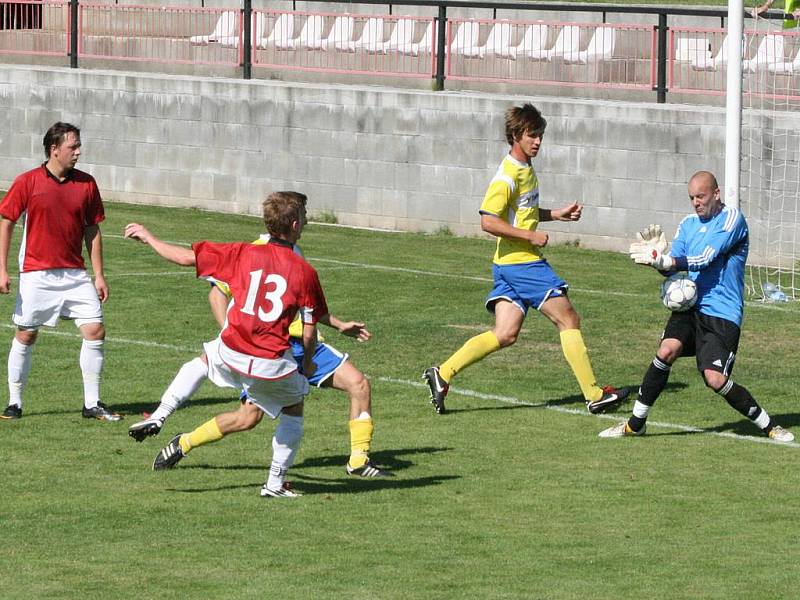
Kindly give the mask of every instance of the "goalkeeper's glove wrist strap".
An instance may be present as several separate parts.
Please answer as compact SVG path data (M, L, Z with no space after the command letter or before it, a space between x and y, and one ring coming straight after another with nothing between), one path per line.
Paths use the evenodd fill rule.
M673 270L680 271L688 271L688 258L684 256L679 257L673 257Z

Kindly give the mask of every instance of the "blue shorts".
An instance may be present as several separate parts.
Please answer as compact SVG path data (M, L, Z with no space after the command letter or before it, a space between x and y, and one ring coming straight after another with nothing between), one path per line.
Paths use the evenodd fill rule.
M313 359L316 369L314 375L308 379L310 384L319 387L327 380L333 376L334 372L347 360L348 355L340 352L331 346L325 343L318 343L316 349ZM304 348L302 342L296 338L290 338L291 347L294 358L300 367L301 374L304 355Z
M544 302L549 298L565 295L569 285L558 276L545 259L534 262L511 265L493 265L494 286L488 295L485 304L488 311L494 312L495 303L499 300L506 300L513 303L526 315L528 308L539 310Z

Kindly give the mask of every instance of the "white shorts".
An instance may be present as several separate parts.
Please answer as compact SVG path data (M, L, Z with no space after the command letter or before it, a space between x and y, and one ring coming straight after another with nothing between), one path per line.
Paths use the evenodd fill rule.
M219 337L214 340L204 344L205 351L208 363L208 377L210 381L219 387L229 387L246 392L249 401L257 406L264 412L274 419L278 417L284 407L290 406L300 403L309 392L309 385L307 379L300 374L292 357L291 351L286 350L288 355L274 362L283 364L288 359L294 366L294 370L282 377L274 379L267 379L249 376L232 368L222 360L220 350L226 350Z
M20 273L19 287L13 321L18 327L35 329L41 326L55 327L59 318L73 319L78 327L90 323L103 322L103 310L93 283L86 271L82 269L53 269Z

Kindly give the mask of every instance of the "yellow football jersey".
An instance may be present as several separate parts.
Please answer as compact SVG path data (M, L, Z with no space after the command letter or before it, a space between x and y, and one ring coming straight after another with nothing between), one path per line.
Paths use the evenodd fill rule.
M497 216L515 227L535 232L539 222L539 189L537 176L531 165L520 162L507 154L489 185L480 209L481 213ZM506 239L498 236L493 262L499 265L519 264L541 260L543 257L540 249L525 241Z

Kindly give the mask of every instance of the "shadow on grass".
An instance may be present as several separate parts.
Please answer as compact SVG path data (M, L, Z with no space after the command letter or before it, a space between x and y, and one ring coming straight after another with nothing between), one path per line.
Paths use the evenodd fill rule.
M525 409L534 409L556 407L562 407L580 409L585 409L585 401L583 395L573 395L539 402L521 400L526 404L518 404L508 403L501 405L477 407L473 408L458 408L457 402L448 401L446 414L451 413L461 413L485 411L495 411ZM630 390L630 394L626 400L619 404L603 411L604 413L625 412L621 409L630 410L638 389L638 386L622 386ZM665 391L680 391L689 386L685 382L667 383ZM457 408L451 408L455 402Z
M159 399L155 399L151 402L138 402L123 404L110 404L111 408L118 411L127 416L140 417L143 412L151 412L155 410L159 403ZM237 395L223 397L206 397L188 400L184 406L203 406L230 405L228 410L236 410L239 404Z
M291 472L289 479L292 483L292 488L303 495L313 496L318 495L353 494L373 492L381 490L392 490L413 489L435 485L439 485L447 481L461 478L454 475L431 476L411 479L381 478L356 478L343 475L341 479L316 479L306 478L299 474ZM223 491L246 488L251 489L258 489L265 483L262 479L244 484L199 488L166 488L166 491L190 494L197 493L219 492ZM261 469L266 470L262 465Z
M718 433L732 433L737 435L748 436L752 437L762 435L756 427L747 419L743 417L737 420L710 427L698 427L698 431L675 431L654 433L654 435L672 436L695 435L701 433L715 432ZM785 414L769 414L775 424L790 429L800 426L800 413L789 413Z
M405 489L438 485L446 481L460 478L459 476L445 475L409 479L387 478L368 478L352 477L345 474L344 466L348 459L348 455L333 455L308 458L292 467L289 477L295 489L304 494L321 494L358 493L389 489ZM453 450L445 447L423 447L401 450L385 450L369 454L371 458L378 466L383 467L395 474L413 466L415 462L401 457L418 454L428 454ZM268 464L250 465L220 465L199 464L180 467L184 469L227 470L258 470L266 476ZM253 483L202 488L166 488L170 491L185 493L197 493L223 491L242 488L259 487L263 484L263 479ZM309 476L301 471L305 468L328 468L336 469L337 476L329 478Z

